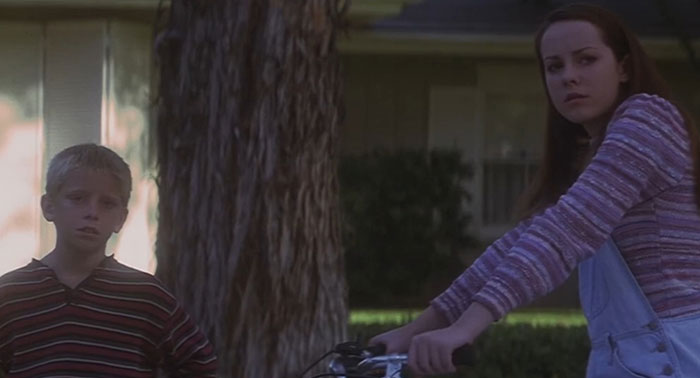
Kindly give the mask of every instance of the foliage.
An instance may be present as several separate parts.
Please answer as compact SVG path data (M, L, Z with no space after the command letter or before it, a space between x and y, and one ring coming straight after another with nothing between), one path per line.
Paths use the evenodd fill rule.
M477 340L475 347L477 357L475 366L461 369L458 373L446 376L452 378L580 378L585 376L585 370L590 344L585 326L552 326L538 327L527 324L503 324L499 323L489 328ZM365 324L350 324L349 337L365 342L372 336L395 327L395 325Z
M401 150L396 152L380 151L360 156L347 156L341 159L340 171L341 197L344 220L343 242L346 253L346 269L351 306L424 304L426 299L436 294L429 283L455 277L464 267L458 257L474 242L467 232L470 216L464 208L471 199L464 185L472 176L471 166L463 162L458 151L435 150L428 152L416 150Z

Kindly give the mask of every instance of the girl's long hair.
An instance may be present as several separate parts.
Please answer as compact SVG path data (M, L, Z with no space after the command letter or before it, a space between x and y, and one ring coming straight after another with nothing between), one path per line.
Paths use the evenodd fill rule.
M542 36L553 23L564 21L587 21L599 29L604 43L612 50L618 62L626 58L625 67L630 79L620 87L619 103L633 94L644 93L657 95L673 102L683 117L690 137L695 175L695 198L700 208L700 175L698 169L700 160L699 151L700 140L692 119L686 110L673 101L668 85L659 73L653 62L644 51L638 39L619 17L604 8L586 4L572 4L556 9L548 15L536 34L535 50L543 83L546 90L545 68L541 55L541 44ZM548 107L544 153L537 175L522 197L516 213L519 219L523 219L543 210L556 202L576 180L582 169L582 163L586 154L590 152L587 142L587 134L582 125L573 123L564 118L555 108L547 91Z

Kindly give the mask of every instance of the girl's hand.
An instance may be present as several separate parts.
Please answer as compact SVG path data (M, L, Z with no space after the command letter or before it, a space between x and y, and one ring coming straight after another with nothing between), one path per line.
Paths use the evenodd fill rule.
M408 352L408 361L407 365L412 372L419 375L431 375L453 373L456 369L452 362L452 355L455 349L472 342L465 334L458 332L452 327L426 332L413 337Z
M407 353L413 336L428 331L445 327L450 324L430 306L413 321L401 327L381 334L374 337L369 341L369 345L377 345L381 344L386 345L386 354L399 353Z
M413 331L407 327L403 326L378 335L369 340L369 345L379 345L381 344L385 346L387 354L400 353L407 353L411 342L411 340L414 335Z
M473 302L465 311L458 320L448 327L443 328L418 334L412 338L408 353L408 366L415 373L421 375L431 375L449 373L457 371L452 362L452 354L454 350L466 344L473 344L475 339L494 321L493 315L481 304Z

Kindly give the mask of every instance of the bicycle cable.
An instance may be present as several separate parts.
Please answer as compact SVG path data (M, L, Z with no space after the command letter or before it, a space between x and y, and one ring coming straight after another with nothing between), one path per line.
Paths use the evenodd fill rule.
M303 378L306 373L308 372L315 366L324 359L330 355L334 353L334 352L335 351L331 350L324 354L314 362L307 367L299 376L299 378ZM316 377L311 377L314 378Z

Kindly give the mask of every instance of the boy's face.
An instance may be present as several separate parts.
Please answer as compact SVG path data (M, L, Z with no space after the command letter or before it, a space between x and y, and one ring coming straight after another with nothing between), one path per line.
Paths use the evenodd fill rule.
M103 251L107 241L113 233L119 232L125 220L128 213L119 193L119 182L109 173L86 169L76 169L67 175L65 182L55 196L44 195L41 202L43 214L48 221L53 222L56 228L58 242L69 248L84 252L90 252Z

